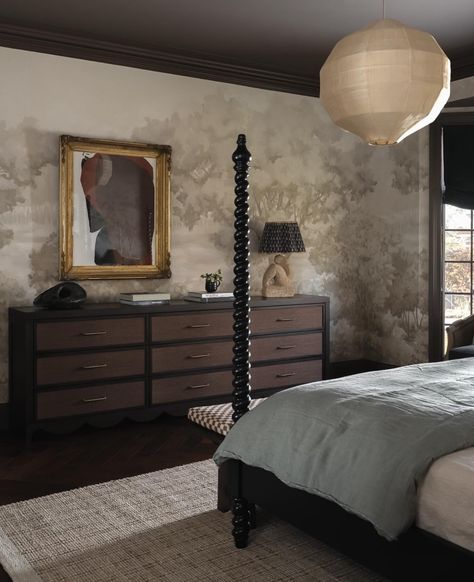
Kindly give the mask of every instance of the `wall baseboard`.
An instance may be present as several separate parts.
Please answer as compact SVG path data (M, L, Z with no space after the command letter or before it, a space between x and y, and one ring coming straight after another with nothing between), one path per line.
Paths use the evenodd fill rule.
M380 362L376 362L371 360L359 359L360 360L355 360L334 362L330 364L328 378L336 378L349 375L372 371L387 369L396 367L396 366Z
M0 431L8 430L9 426L9 407L8 403L1 403L0 406Z

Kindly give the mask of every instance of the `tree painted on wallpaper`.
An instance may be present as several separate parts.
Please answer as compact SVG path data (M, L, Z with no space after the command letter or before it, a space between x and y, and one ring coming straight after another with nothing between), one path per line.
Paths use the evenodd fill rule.
M239 101L213 96L205 102L201 115L194 114L188 118L173 117L173 125L152 119L133 136L146 141L159 134L174 145L174 218L194 233L210 222L223 226L216 232L209 232L209 241L231 261L230 236L232 225L231 187L232 177L223 143L228 143L230 148L237 133L244 128L252 146L253 160L250 182L252 273L252 292L259 292L261 274L269 258L255 252L258 247L258 236L267 220L296 220L299 224L308 250L306 267L294 277L299 283L299 292L328 293L332 302L332 354L337 359L371 357L396 363L418 361L425 357L425 344L419 338L426 330L426 308L418 290L419 268L419 258L396 233L397 228L373 215L364 203L368 194L381 188L372 170L379 163L374 160L374 150L344 134L327 121L326 117L304 100L294 105L290 115L287 102L277 97L272 99L264 112L244 110ZM388 171L388 184L401 198L417 200L421 176L418 164L418 139L409 139L401 146L388 150L384 162ZM394 340L385 354L382 337L386 333L393 334ZM195 146L189 143L188 127L199 138ZM299 115L305 120L295 133L293 120ZM387 307L392 300L394 308Z
M422 298L426 281L417 246L401 236L397 216L374 215L368 203L370 196L393 197L409 209L418 205L419 179L417 148L409 139L396 148L408 148L406 155L386 150L379 154L332 125L316 100L266 92L254 107L252 100L228 97L230 91L246 93L247 89L221 90L210 84L209 95L196 99L196 107L187 113L176 113L168 118L135 119L128 135L96 136L168 144L173 146L171 255L172 281L83 281L90 298L97 301L114 299L120 291L171 289L175 297L199 286L199 274L223 266L224 290L232 283L233 173L230 158L237 133L246 132L253 156L250 184L252 231L252 292L258 292L268 256L255 253L259 233L267 220L297 220L301 229L308 252L291 258L299 292L327 294L331 296L332 354L333 360L366 357L399 363L422 360L426 353L422 337L426 330L426 309ZM13 128L0 124L0 191L5 194L0 203L0 246L7 257L0 299L4 305L30 302L37 293L57 282L57 133L48 132L37 120L27 119ZM0 363L0 400L6 396L6 355ZM5 331L6 311L1 322Z

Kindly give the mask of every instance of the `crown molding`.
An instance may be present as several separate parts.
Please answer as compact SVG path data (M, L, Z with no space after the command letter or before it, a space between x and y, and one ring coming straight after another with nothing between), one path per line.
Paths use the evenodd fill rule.
M278 71L249 66L245 63L234 60L225 62L208 55L190 54L171 52L92 38L62 31L45 29L8 23L0 21L0 46L118 65L210 80L264 89L315 97L319 96L319 78L302 75L295 75ZM474 55L452 59L452 72L451 76L453 81L474 76Z
M451 77L452 81L474 76L474 55L472 56L465 56L452 59L452 70Z
M468 97L466 98L460 99L452 101L447 102L445 106L445 110L447 108L464 108L473 107L474 105L474 97Z
M252 67L238 62L224 62L205 56L180 54L96 39L62 32L22 26L0 22L0 46L100 62L211 80L283 92L312 96L319 96L319 79Z

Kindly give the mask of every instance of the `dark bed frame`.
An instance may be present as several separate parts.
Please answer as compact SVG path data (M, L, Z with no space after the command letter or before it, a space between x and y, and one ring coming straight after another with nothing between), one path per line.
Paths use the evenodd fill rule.
M218 507L222 512L232 508L232 533L236 548L245 548L248 543L249 533L256 525L256 506L292 524L370 568L393 580L458 582L474 580L474 553L413 526L395 542L390 542L378 535L370 523L344 510L336 504L320 497L286 485L270 472L230 459L219 468L219 484ZM251 155L246 146L246 136L241 134L238 138L237 147L232 157L235 171L235 195L234 298L233 419L236 423L248 410L250 399L250 374L249 351L250 343L248 185L247 178Z

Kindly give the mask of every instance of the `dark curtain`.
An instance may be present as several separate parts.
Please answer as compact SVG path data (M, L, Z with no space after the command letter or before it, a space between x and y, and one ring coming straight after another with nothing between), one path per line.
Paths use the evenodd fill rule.
M444 203L467 209L474 209L474 125L452 125L454 126L443 126L443 158L444 184L443 201Z

